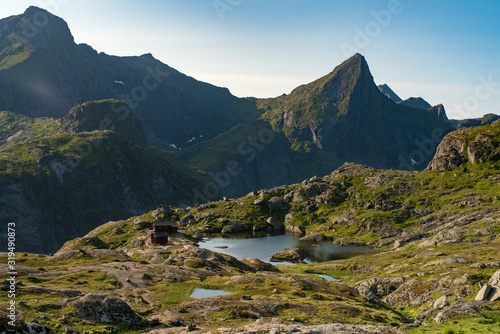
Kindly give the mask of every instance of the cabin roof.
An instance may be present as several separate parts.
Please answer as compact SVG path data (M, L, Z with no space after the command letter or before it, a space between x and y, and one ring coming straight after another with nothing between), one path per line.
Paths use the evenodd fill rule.
M164 226L177 227L179 227L178 226L177 222L173 221L156 221L152 223L154 224L152 225L160 227Z

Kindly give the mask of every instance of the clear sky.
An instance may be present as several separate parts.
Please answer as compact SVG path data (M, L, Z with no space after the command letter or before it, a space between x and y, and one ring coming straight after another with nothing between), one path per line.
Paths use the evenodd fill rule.
M386 83L403 99L419 95L433 105L443 103L450 118L477 117L487 113L500 113L500 0L467 0L185 0L0 0L0 18L21 13L30 5L41 7L66 20L77 43L87 43L98 51L120 56L139 55L150 52L158 59L172 67L197 79L228 88L236 96L271 97L290 92L296 86L310 82L332 71L334 67L357 51L365 56L377 84Z

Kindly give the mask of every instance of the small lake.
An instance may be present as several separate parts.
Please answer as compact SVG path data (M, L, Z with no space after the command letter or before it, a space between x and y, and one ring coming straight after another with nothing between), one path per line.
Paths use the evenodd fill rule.
M330 242L323 242L315 245L309 243L301 242L298 236L294 235L280 234L282 235L269 235L261 237L256 237L242 236L230 238L226 237L217 237L206 240L199 243L200 247L213 251L233 256L238 259L249 258L257 258L265 262L269 262L271 255L286 248L300 248L307 252L309 256L305 261L310 263L330 261L340 259L344 259L369 252L369 248L365 246L358 247L354 246L341 246L333 244ZM287 262L274 262L277 264L292 264Z
M218 296L223 295L231 294L232 292L231 291L221 290L209 289L199 288L195 288L191 294L191 298L196 298L194 299L203 298L209 298Z
M325 279L328 281L332 281L336 280L336 279L328 275L324 274L313 274L315 275Z

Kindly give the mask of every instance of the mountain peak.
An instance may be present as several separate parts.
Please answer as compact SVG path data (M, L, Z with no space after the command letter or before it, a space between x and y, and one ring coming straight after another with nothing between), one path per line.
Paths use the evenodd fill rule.
M24 15L28 17L31 17L36 14L41 13L47 14L53 16L50 12L42 8L35 6L32 5L28 7L23 14Z
M34 6L29 6L24 13L19 15L8 18L0 21L0 31L7 32L8 35L16 37L7 39L0 32L0 41L3 40L3 45L6 40L10 40L13 44L20 42L24 44L28 43L34 46L41 47L46 47L57 48L61 46L67 47L74 44L74 39L66 22L61 18L52 14L45 9Z

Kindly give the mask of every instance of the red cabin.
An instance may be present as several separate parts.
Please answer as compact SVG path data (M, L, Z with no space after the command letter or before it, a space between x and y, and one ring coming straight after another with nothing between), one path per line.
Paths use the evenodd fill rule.
M177 233L178 229L177 223L173 221L159 221L157 222L153 222L153 229L151 232L151 240L152 244L164 244L168 243L168 233Z
M156 233L152 233L151 236L151 240L152 244L156 244L156 245L160 244L164 244L168 243L168 233L164 232L160 232Z
M178 227L177 222L171 221L156 221L154 222L153 223L153 232L158 232L177 233L178 229Z

